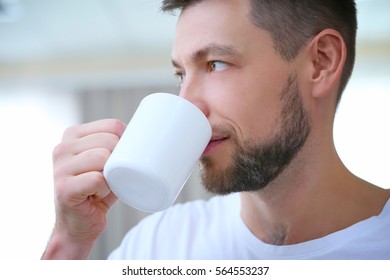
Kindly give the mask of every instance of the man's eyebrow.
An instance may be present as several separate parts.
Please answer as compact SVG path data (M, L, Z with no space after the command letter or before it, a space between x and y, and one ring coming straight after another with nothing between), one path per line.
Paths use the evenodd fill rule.
M194 52L191 56L191 60L192 62L196 62L202 60L208 56L213 56L226 57L226 56L230 57L237 58L241 56L240 52L235 48L229 45L225 45L217 44L213 43L213 44L208 45ZM179 63L172 58L172 65L177 68L181 68L180 63Z

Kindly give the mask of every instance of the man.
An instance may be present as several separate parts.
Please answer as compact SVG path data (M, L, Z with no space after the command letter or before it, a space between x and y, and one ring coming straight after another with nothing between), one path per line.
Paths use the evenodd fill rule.
M213 136L201 159L203 183L208 190L221 195L207 202L199 201L175 206L166 211L150 216L129 232L118 249L109 258L168 259L390 259L390 214L389 191L364 181L349 172L338 157L333 140L333 125L336 108L353 68L356 27L356 13L354 0L310 0L302 1L280 0L219 0L185 1L165 0L162 10L171 11L181 9L172 54L172 63L181 82L180 95L197 105L207 117L213 128ZM77 259L86 258L94 242L104 228L107 211L116 200L100 172L126 126L115 120L104 120L71 128L64 133L63 142L54 150L54 168L57 221L43 258Z

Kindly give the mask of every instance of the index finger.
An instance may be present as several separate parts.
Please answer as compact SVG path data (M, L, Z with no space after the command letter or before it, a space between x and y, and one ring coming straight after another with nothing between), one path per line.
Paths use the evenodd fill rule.
M85 137L86 136L97 133L111 133L121 137L121 136L126 128L126 124L120 120L114 119L104 119L87 123L70 127L66 129L61 140L66 141L72 139Z

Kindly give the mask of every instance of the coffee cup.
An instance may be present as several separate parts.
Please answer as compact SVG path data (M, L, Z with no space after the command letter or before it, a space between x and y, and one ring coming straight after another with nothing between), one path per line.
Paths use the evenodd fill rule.
M168 93L155 93L147 96L142 100L124 132L105 165L103 174L111 190L120 200L136 209L148 212L156 212L164 210L172 206L210 140L211 136L211 127L206 117L200 109L184 98Z

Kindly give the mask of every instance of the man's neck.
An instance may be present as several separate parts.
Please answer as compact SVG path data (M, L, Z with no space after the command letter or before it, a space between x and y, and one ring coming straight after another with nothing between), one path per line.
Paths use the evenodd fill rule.
M357 222L379 214L382 210L384 205L390 196L389 192L368 183L351 174L343 164L334 151L321 160L307 161L304 154L299 155L285 171L274 181L264 189L257 192L250 192L241 193L241 213L242 219L255 236L267 244L282 245L295 244L314 239L319 238L352 225Z

